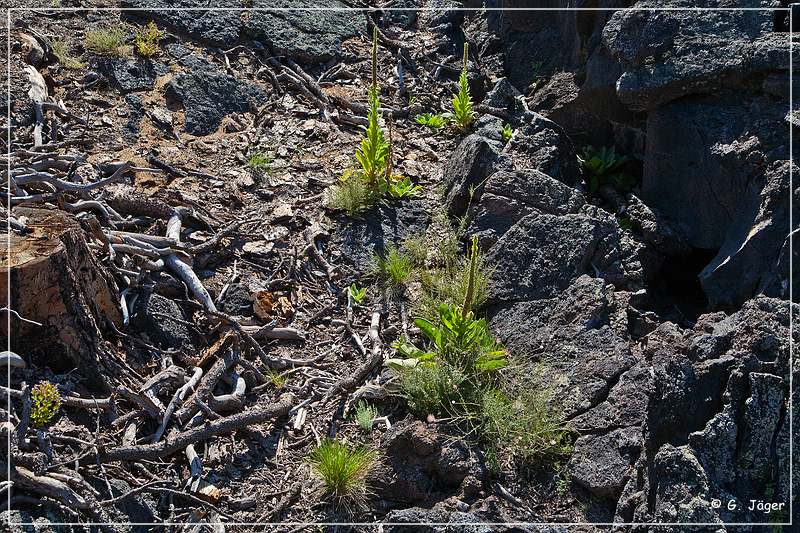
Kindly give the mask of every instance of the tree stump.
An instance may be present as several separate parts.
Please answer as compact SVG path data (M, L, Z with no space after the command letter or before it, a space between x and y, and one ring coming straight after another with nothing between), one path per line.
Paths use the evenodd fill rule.
M38 322L41 326L22 320L10 312L10 320L0 320L0 332L10 336L12 350L42 366L48 366L55 371L64 371L75 368L89 378L108 384L108 371L117 366L113 364L113 349L103 337L103 330L108 329L108 320L118 326L121 322L117 286L112 276L88 248L83 229L74 217L60 210L18 207L12 213L19 219L23 218L31 231L23 236L15 232L10 232L9 255L4 254L0 263L10 275L0 277L0 294L4 305L28 320Z

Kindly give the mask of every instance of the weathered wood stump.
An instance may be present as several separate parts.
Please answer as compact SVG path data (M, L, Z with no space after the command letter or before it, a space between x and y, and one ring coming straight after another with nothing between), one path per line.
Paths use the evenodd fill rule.
M27 320L38 322L41 326L20 319L12 313L9 322L4 315L0 323L0 333L10 336L12 349L24 357L29 357L37 364L61 371L76 367L87 377L97 376L101 383L107 383L106 372L109 368L109 356L113 351L102 335L109 329L108 320L117 325L121 322L116 283L105 267L95 258L86 241L84 231L73 216L55 209L39 209L19 207L14 209L14 216L25 221L31 231L23 236L13 231L9 236L9 255L4 254L0 263L10 275L0 276L0 293L3 304Z

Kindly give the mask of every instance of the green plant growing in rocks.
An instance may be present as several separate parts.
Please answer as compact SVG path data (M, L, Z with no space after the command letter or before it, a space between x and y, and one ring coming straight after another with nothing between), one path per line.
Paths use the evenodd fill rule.
M51 45L52 51L57 60L64 68L71 69L77 69L85 67L87 65L75 57L71 55L70 51L65 42L58 40L52 40Z
M468 43L464 43L462 67L459 78L459 90L454 96L452 101L453 109L451 116L457 127L462 131L466 131L472 123L476 117L470 92L467 73L468 47Z
M410 278L413 273L413 261L411 257L394 246L390 244L382 254L375 254L374 258L373 273L375 277L383 283L390 287L397 287L405 284Z
M362 503L367 492L366 478L373 467L377 457L377 452L362 446L352 447L338 440L326 439L310 454L309 461L315 474L323 481L326 493L332 498L335 503L345 506Z
M345 211L349 216L356 216L370 208L382 198L405 199L417 195L422 188L412 184L410 179L393 174L392 158L391 123L389 121L389 139L381 126L380 95L377 78L377 28L374 27L372 45L372 76L368 94L367 127L354 156L360 168L346 170L338 184L334 185L328 193L328 205L333 209Z
M249 155L246 164L249 169L262 174L266 174L270 172L273 159L271 156L262 151L255 151Z
M119 55L125 39L125 31L120 27L112 27L108 28L90 31L86 33L85 40L85 45L87 49L98 54L105 55Z
M510 124L505 124L502 130L501 129L501 134L503 141L507 143L509 141L510 141L513 135L514 131Z
M618 155L613 147L604 147L598 150L589 145L578 158L587 176L586 180L590 194L594 194L603 185L610 185L620 192L627 192L635 185L636 179L621 169L630 159L626 156Z
M521 465L545 463L552 465L571 451L571 434L562 423L559 414L548 405L546 393L529 393L537 388L529 384L522 386L523 379L529 372L512 365L507 353L490 332L487 322L475 314L488 277L477 244L477 238L473 237L466 261L458 262L449 251L444 259L451 264L458 264L458 276L450 279L463 279L463 285L447 293L446 303L433 296L429 305L436 306L431 316L417 318L415 322L427 342L422 348L404 340L394 344L398 357L389 359L386 364L398 373L402 394L412 412L421 417L433 416L457 421L469 429L468 433L482 444L495 463L510 462Z
M390 182L388 187L387 196L397 199L405 199L417 196L421 192L422 187L418 185L414 185L408 177L403 177L399 179L392 179Z
M164 34L158 28L154 22L150 21L147 25L139 29L134 32L136 53L144 57L153 57L158 53L159 49L158 45Z
M32 403L30 417L32 426L36 428L42 428L51 422L57 413L61 405L61 396L56 386L49 382L43 381L33 387L31 391L31 397Z
M378 415L378 412L376 408L370 404L364 401L359 401L357 404L354 418L361 429L366 432L372 431L375 419Z
M366 288L360 288L354 283L348 287L348 295L354 304L361 305L364 300L366 296L367 290Z

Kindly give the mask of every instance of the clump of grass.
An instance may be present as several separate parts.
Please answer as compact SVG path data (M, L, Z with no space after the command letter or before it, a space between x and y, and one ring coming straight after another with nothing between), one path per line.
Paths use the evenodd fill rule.
M377 279L391 287L395 287L406 284L413 272L413 261L411 256L398 249L397 247L391 245L386 248L383 254L375 254L374 258L373 273Z
M77 69L85 67L87 65L75 57L71 55L70 51L65 42L58 40L52 40L51 45L52 51L57 60L64 68L71 69Z
M135 42L135 48L138 54L144 57L151 57L157 54L159 50L159 42L163 37L163 32L161 32L153 21L150 21L147 25L139 29L134 32Z
M338 504L347 505L362 502L367 492L366 479L374 464L378 453L363 446L351 447L338 440L326 439L310 454L309 461L315 474L324 482L326 493Z
M427 127L433 130L438 130L445 126L447 122L446 118L440 114L423 113L416 116L415 121L416 123Z
M87 49L98 54L105 55L119 55L125 39L125 31L120 27L112 27L108 28L90 31L86 33L85 40L85 45Z
M262 151L255 151L249 155L246 164L247 168L262 174L266 174L270 172L273 159L273 157Z
M56 386L49 382L43 381L32 388L31 393L32 406L30 415L31 425L36 428L40 428L45 426L51 422L57 413L61 405L61 396Z
M287 378L274 369L271 369L266 372L267 377L276 389L282 389L287 383Z
M333 186L328 190L327 201L327 205L332 209L345 212L348 216L357 217L372 207L379 197L376 193L374 189L367 184L362 174L348 169L341 177L338 184Z
M366 432L371 432L373 428L375 418L377 418L378 414L377 408L364 401L359 401L356 406L355 416L354 417L360 428Z
M423 267L428 257L429 249L425 235L422 235L417 237L406 237L401 244L401 248L407 251L413 262L414 266L419 267Z
M473 106L467 75L468 47L468 43L464 43L462 69L459 78L459 91L454 95L452 100L453 110L451 114L452 118L458 129L463 131L467 130L474 120L476 116Z
M529 465L554 464L570 454L572 450L573 435L563 422L559 414L548 402L548 395L541 390L541 384L534 385L529 382L526 386L515 386L512 394L507 394L497 389L491 389L483 393L481 398L479 427L482 438L487 445L495 449L498 457L502 457L508 467L514 464Z

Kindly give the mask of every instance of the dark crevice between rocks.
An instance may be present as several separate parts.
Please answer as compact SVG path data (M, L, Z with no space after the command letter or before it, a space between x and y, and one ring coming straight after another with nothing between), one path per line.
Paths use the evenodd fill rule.
M709 311L709 301L699 279L699 274L718 253L718 249L691 248L688 252L666 258L657 274L650 283L647 290L653 310L662 319L674 322L684 327L693 327L698 317Z

